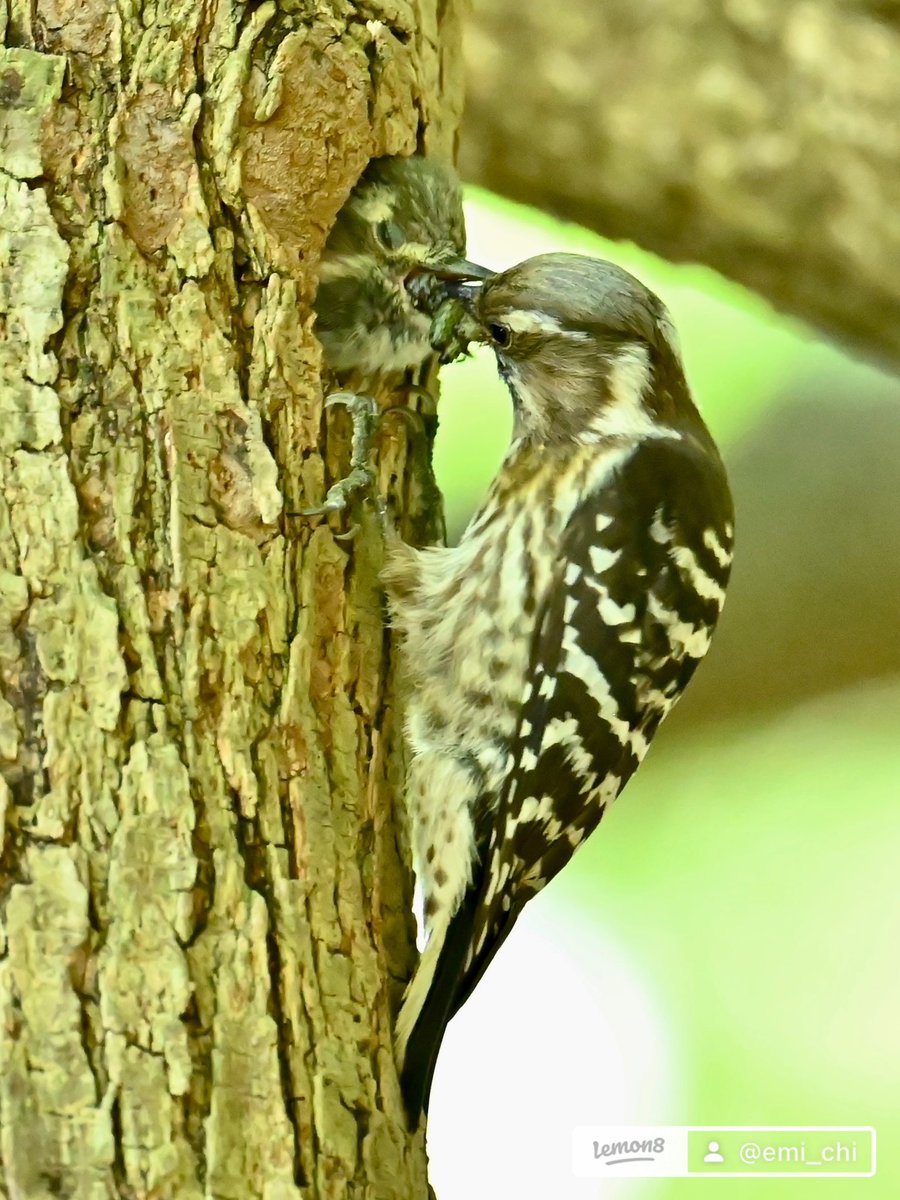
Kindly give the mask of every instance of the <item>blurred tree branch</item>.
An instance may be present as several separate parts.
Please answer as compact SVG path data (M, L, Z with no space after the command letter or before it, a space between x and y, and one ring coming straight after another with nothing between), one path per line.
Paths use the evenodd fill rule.
M823 332L895 367L900 366L900 172L900 7L895 0L809 0L787 4L779 0L678 0L611 0L549 5L542 0L479 0L468 36L468 98L461 163L465 179L617 238L628 238L672 260L700 261L762 294L774 305L819 327Z

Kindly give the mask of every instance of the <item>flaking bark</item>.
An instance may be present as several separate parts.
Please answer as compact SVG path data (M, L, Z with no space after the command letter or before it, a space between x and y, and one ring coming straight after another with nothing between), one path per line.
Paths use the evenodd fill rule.
M323 447L321 360L310 311L319 254L332 219L370 156L429 149L449 157L460 108L457 5L433 0L349 4L337 15L317 6L171 0L132 8L101 0L0 0L0 319L0 885L0 1193L14 1199L412 1197L426 1194L423 1144L406 1133L391 1051L391 1012L412 962L409 886L396 815L402 766L378 576L381 545L370 522L352 544L334 539L342 526L292 517L347 466L347 419L338 412ZM406 422L387 421L381 439L381 488L394 496L413 539L434 534L426 445L409 454Z

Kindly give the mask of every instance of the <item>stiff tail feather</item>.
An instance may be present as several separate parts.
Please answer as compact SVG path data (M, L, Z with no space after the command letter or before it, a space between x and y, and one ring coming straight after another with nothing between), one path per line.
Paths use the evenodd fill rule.
M408 988L397 1022L397 1057L402 1064L400 1078L410 1129L417 1128L422 1115L427 1113L435 1065L446 1026L458 1007L463 973L471 943L472 922L478 899L478 889L469 888L460 907L450 921L442 939L433 931Z

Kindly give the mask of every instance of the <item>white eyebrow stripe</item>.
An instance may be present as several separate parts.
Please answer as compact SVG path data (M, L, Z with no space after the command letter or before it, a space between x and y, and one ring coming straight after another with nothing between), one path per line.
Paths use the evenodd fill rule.
M520 310L508 310L499 317L499 322L509 327L513 332L522 333L557 333L576 340L585 340L591 336L586 332L567 329L556 317L539 310Z

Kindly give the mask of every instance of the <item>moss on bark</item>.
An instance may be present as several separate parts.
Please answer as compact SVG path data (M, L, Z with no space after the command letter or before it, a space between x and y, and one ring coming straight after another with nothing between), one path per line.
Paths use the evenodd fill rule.
M335 539L340 528L292 517L347 466L348 432L342 412L323 423L321 361L310 309L319 255L330 224L369 157L424 149L449 154L460 111L458 6L434 0L341 6L175 0L125 7L105 0L0 0L0 320L0 670L0 1189L16 1197L157 1198L423 1197L426 1192L424 1146L406 1133L391 1051L391 1012L412 960L409 883L396 816L402 765L378 578L379 537L368 523L352 544ZM419 535L429 526L427 456L409 455L406 423L387 422L380 442L380 478Z

